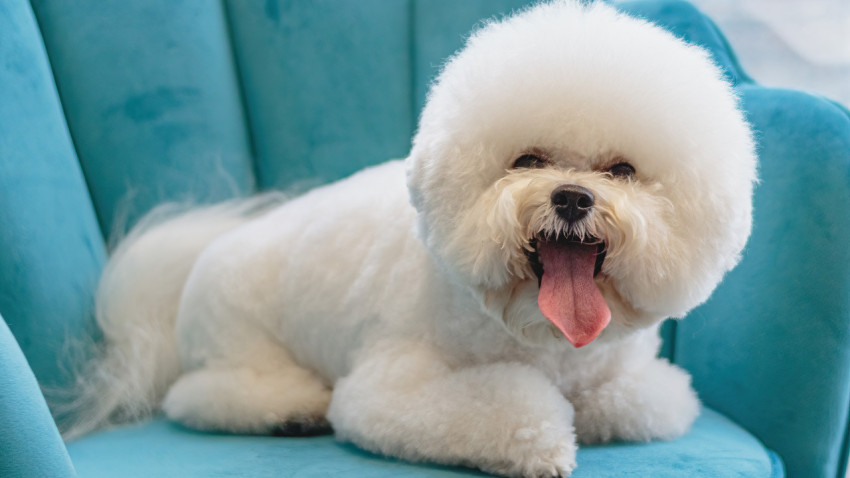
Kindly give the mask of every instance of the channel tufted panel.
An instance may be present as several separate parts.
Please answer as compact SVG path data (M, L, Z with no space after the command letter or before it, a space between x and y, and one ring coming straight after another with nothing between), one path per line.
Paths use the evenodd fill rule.
M68 338L93 336L94 332L91 314L93 292L106 254L89 195L67 128L39 32L29 4L26 0L7 0L0 3L0 143L0 310L42 384L49 387L64 384L68 379L68 372L61 363L63 345Z
M326 0L306 2L296 0L228 1L227 7L232 27L234 46L244 85L245 99L255 140L260 184L265 187L302 189L346 176L366 166L407 155L414 126L410 72L409 2L393 0Z
M219 2L190 0L54 1L32 0L42 32L70 128L87 179L104 234L108 236L116 219L121 230L126 213L130 222L156 204L167 200L212 202L252 191L254 182L250 143L242 107L223 8Z

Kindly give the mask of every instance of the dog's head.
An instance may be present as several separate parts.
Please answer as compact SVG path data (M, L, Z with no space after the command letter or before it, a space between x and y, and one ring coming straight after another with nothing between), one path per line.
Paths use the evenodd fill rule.
M620 14L605 4L586 5L564 1L539 5L503 21L491 22L472 35L464 48L447 63L431 89L408 162L408 180L412 202L419 212L421 237L444 271L479 292L485 307L522 341L539 343L553 340L582 346L597 338L609 340L667 317L680 317L707 298L726 272L737 263L751 228L751 199L756 167L752 137L731 89L707 53L646 22Z

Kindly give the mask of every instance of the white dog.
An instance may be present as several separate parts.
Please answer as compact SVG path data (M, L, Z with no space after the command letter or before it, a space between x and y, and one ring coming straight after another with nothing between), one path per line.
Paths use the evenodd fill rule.
M110 345L86 391L97 399L70 435L116 420L140 417L161 406L169 417L193 428L248 433L309 433L332 426L338 437L372 451L411 460L464 465L507 476L568 476L575 466L576 442L671 439L688 431L700 408L687 373L657 357L657 326L664 317L680 317L705 300L738 258L751 229L751 198L756 168L753 139L732 91L707 53L650 24L621 14L607 5L556 1L483 26L446 65L430 91L409 159L380 165L280 205L263 198L200 209L140 229L125 241L108 266L98 295L98 315Z

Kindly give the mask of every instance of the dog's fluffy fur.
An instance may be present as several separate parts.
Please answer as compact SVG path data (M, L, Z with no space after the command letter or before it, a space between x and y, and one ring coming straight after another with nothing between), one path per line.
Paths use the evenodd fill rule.
M648 23L620 14L607 5L556 1L483 26L445 66L430 92L409 159L377 166L270 209L251 202L222 205L183 214L133 235L113 257L100 285L98 315L110 345L105 359L89 377L88 395L98 397L69 434L81 433L116 417L135 418L161 406L169 417L193 428L244 433L307 432L331 424L338 437L370 450L411 460L466 465L509 476L567 476L575 466L576 442L671 439L686 432L699 412L688 374L656 356L660 320L680 316L706 299L726 272L736 264L751 228L751 197L756 165L751 134L732 91L707 53ZM605 259L593 280L611 315L603 331L579 331L585 339L569 339L541 311L546 274L557 274L538 246L597 241ZM563 185L583 188L594 201L581 219L563 219L552 192ZM532 161L514 165L516 158L531 154ZM633 171L610 168L627 162ZM542 259L542 273L532 265Z

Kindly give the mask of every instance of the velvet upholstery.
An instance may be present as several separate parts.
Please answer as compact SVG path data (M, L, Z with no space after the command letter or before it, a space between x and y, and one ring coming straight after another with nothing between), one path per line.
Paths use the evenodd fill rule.
M850 399L850 282L847 275L850 264L850 216L847 207L850 202L850 116L846 110L826 100L797 92L743 85L739 90L751 122L759 127L761 184L755 195L755 227L742 264L727 277L714 297L678 325L676 347L675 360L691 372L702 399L760 436L767 446L777 450L796 450L783 456L793 476L840 476L846 455L847 406Z
M258 180L262 186L299 190L346 176L366 166L407 154L414 126L410 80L409 2L379 1L320 0L315 2L284 1L252 2L227 2L232 28L234 49L242 77L246 107L254 135Z
M69 378L60 361L61 346L67 338L93 334L90 319L93 293L106 256L104 242L96 220L90 196L68 130L36 22L26 1L0 2L0 153L0 310L41 383L48 386L65 384Z
M5 477L25 476L31 478L68 478L76 476L67 451L45 403L39 392L38 384L22 352L4 321L0 318L0 400L0 472L0 476Z
M410 464L377 456L347 444L335 442L332 437L298 438L248 437L193 432L162 419L150 423L106 432L68 445L80 477L105 478L117 476L124 478L180 478L188 476L278 477L283 476L314 477L454 477L487 476L475 470ZM581 448L578 457L579 465L572 478L610 478L633 477L671 478L692 477L782 477L782 467L753 436L716 412L704 409L692 432L684 438L671 443L625 444Z
M130 221L157 203L170 200L216 201L253 190L253 176L250 143L228 36L228 27L221 4L188 0L153 0L106 3L94 0L67 2L32 0L32 5L40 26L67 120L103 231L109 234L117 214L128 214Z
M154 205L165 200L208 202L273 187L296 191L350 174L364 166L406 155L429 83L445 57L461 46L468 31L484 18L525 6L525 0L276 0L260 1L126 0L119 2L30 0L4 0L0 6L0 309L37 380L49 390L72 380L62 344L98 335L92 321L92 295L107 253L106 237L121 231ZM682 322L665 325L663 354L688 369L707 408L691 434L676 442L583 448L576 476L743 476L783 476L782 459L790 477L841 477L846 466L848 410L850 403L850 250L846 245L850 227L850 115L845 109L818 96L760 86L744 73L722 35L705 15L680 0L636 0L617 4L623 11L650 19L683 38L706 47L737 89L759 142L761 184L755 193L755 229L740 267L729 274L714 296ZM197 434L160 421L84 437L67 447L82 476L118 476L112 471L130 466L151 476L227 476L248 465L253 475L327 476L326 471L363 476L446 476L474 472L394 463L323 438L299 440ZM15 343L3 328L0 332L0 476L39 476L42 465L57 477L74 473ZM155 449L168 452L167 459L153 459Z

